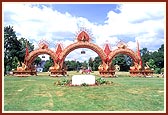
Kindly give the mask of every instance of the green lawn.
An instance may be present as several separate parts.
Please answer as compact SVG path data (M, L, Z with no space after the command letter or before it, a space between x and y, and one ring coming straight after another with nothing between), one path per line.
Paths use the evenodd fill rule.
M74 87L64 86L55 86L54 84L57 80L66 79L71 79L72 75L78 73L74 72L69 72L69 76L65 77L55 78L47 76L48 74L36 76L26 77L22 78L18 77L6 76L4 78L4 111L164 111L164 78L156 78L158 77L150 78L134 78L128 77L127 73L123 73L126 75L119 74L118 78L105 78L106 80L113 81L113 85L89 86L78 86ZM99 77L97 71L91 74L95 74L97 79Z

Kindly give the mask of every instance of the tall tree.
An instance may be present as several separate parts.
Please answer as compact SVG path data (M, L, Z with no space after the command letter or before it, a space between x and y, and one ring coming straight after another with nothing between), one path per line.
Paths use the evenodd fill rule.
M21 44L21 48L20 52L19 50L20 54L18 58L20 62L24 62L25 55L26 51L26 46L28 46L29 53L30 52L34 50L34 45L31 43L26 39L22 37L22 38L19 39L19 41Z
M147 48L142 48L144 49L140 50L143 64L144 67L145 65L145 63L148 62L148 61L151 57L151 52L148 51Z
M92 69L93 67L93 60L90 56L89 61L89 65Z
M38 66L42 60L40 57L37 57L34 62L34 64Z
M77 70L77 67L78 69L79 65L77 65L76 61L72 60L71 61L67 60L69 61L65 61L65 63L67 67L67 69L68 71Z
M155 69L156 67L155 63L153 59L149 59L148 64L151 69Z
M158 50L158 54L154 61L155 61L155 64L160 68L164 68L164 44L162 44L160 48Z
M97 56L97 58L96 56L93 62L93 71L97 71L99 66L100 65L102 61L100 57L101 56Z
M19 67L19 62L18 64L19 61L17 57L15 56L12 61L12 68L17 68L18 65Z
M16 33L13 28L14 27L9 26L5 26L7 27L4 27L4 67L5 71L4 71L6 75L6 71L10 71L12 68L13 70L12 66L12 62L14 57L19 57L20 53L19 51L21 50L21 44L17 39Z
M85 60L82 65L85 69L86 68L88 67L88 64Z
M50 69L48 68L54 65L54 62L52 58L50 56L49 60L47 60L44 66L43 71L46 72Z
M17 35L16 37L16 32L14 31L13 26L8 26L4 27L4 67L5 71L4 71L6 75L6 71L9 71L16 68L17 62L15 61L24 62L25 55L26 49L26 42L29 47L29 52L33 50L34 48L34 47L31 42L30 44L29 41L27 39L23 38L22 38L18 40Z

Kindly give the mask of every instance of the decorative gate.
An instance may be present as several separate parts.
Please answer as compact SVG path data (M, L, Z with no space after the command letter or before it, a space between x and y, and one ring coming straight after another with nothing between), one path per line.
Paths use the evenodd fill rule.
M91 43L91 37L87 33L86 31L82 31L77 35L76 40L77 40L75 43L71 44L64 49L63 50L60 44L57 45L57 48L55 52L49 49L47 44L45 42L41 42L39 45L39 48L29 53L27 49L26 52L25 60L24 64L26 65L23 71L25 72L27 71L26 75L27 73L28 75L28 71L33 70L32 65L33 62L36 57L41 54L49 54L54 61L54 65L53 66L49 68L50 74L52 76L60 76L65 75L67 74L66 69L63 63L67 55L74 50L80 48L87 48L92 50L97 53L100 57L102 61L102 64L98 67L100 75L100 76L107 77L114 77L115 75L116 70L115 66L112 66L112 59L119 54L124 54L129 56L133 59L134 65L133 67L130 67L130 74L133 75L137 72L136 71L142 70L142 62L139 49L139 43L138 46L137 52L135 52L128 48L127 46L128 45L123 42L119 42L117 45L118 48L117 49L112 51L107 43L106 45L105 43L105 48L103 49L93 43Z

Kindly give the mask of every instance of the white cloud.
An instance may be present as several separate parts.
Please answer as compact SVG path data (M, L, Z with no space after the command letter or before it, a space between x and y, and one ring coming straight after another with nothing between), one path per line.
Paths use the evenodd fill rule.
M98 57L98 54L93 51L89 49L83 48L78 48L80 49L76 49L68 54L65 60L74 60L82 62L84 61L88 61L88 60L90 57L94 59L97 55ZM85 51L85 54L81 54L81 51Z
M47 40L50 44L51 49L55 50L55 45L58 41L62 43L64 48L73 43L75 39L75 32L79 31L79 27L84 26L92 32L94 38L92 42L96 43L102 49L107 40L110 44L112 49L116 48L115 45L120 39L127 41L128 44L131 49L135 49L136 45L136 40L138 40L140 44L140 48L146 47L150 50L154 50L158 49L163 42L164 36L164 28L165 4L161 3L125 3L118 5L117 9L121 13L117 13L113 11L109 11L107 14L107 20L102 24L96 24L89 22L89 20L85 18L75 16L67 12L65 13L61 13L51 8L44 5L40 5L36 4L34 5L30 4L16 3L3 3L4 18L4 26L12 25L19 36L17 37L24 37L30 40L34 39L33 43L37 49L39 41L43 39ZM80 55L80 49L78 52L75 50L71 54L67 56L69 59L79 55ZM87 57L96 55L96 53L88 50ZM126 39L120 37L120 35L129 37L131 35L135 37L132 39Z
M131 50L136 51L137 49L136 50L137 46L137 42L128 41L130 42L127 43L128 47L128 48L133 49ZM139 42L139 41L138 40L138 42ZM140 47L140 49L141 49L141 48Z

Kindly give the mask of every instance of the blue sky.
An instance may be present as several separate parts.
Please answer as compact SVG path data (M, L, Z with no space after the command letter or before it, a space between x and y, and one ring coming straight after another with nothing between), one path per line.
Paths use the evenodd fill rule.
M66 13L67 12L74 16L79 17L87 18L90 22L99 24L103 24L106 19L107 21L107 16L106 18L107 13L111 10L115 12L118 12L117 8L116 10L117 5L115 4L79 4L81 5L77 4L55 4L53 5L48 5L50 6L55 10L56 10L62 13Z
M92 35L93 42L102 48L107 41L110 45L113 51L116 47L116 43L121 40L127 43L130 49L136 50L136 41L138 40L140 45L140 49L145 47L149 49L147 50L153 51L157 50L164 42L165 18L165 3L135 3L107 3L99 4L101 3L83 4L79 3L71 4L45 3L41 4L37 3L7 3L3 3L3 12L4 26L12 25L17 33L18 38L24 37L30 40L35 46L35 48L38 48L38 43L40 40L44 40L48 41L52 50L55 50L55 45L59 42L61 42L64 48L71 44L75 42L75 37L79 31L81 27L86 28ZM88 60L88 56L93 58L98 55L93 51L89 49L85 49L86 53L84 56L79 53L84 49L76 49L69 54L66 58L66 60L71 60L75 59L81 61Z

